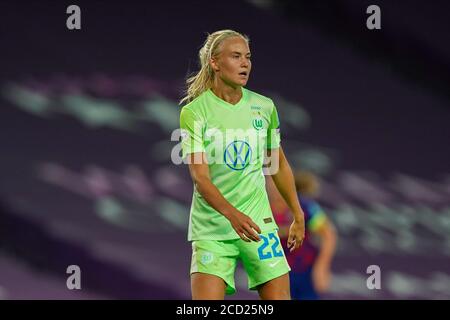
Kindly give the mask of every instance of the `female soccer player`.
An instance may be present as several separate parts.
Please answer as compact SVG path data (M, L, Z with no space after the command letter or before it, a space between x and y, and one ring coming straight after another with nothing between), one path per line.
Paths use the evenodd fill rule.
M248 37L231 30L220 30L209 35L199 53L201 68L198 73L187 80L187 92L181 103L187 103L181 110L180 119L183 158L187 161L194 184L194 190L189 223L188 240L192 241L191 288L193 299L224 299L225 295L235 293L234 274L238 259L242 262L248 277L249 290L257 290L261 299L290 299L289 276L290 269L282 249L265 188L263 165L270 155L270 162L266 169L272 173L277 188L293 213L293 222L289 229L288 246L292 251L301 245L305 232L303 212L297 198L292 172L280 145L279 121L277 111L271 99L244 88L248 81L252 65Z

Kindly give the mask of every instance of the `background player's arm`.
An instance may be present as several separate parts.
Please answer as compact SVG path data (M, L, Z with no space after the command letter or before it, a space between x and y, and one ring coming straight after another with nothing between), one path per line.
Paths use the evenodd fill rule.
M271 176L279 192L280 193L290 209L290 211L293 215L294 220L290 228L288 240L288 246L291 251L300 247L305 235L305 230L304 215L297 197L293 174L290 166L285 156L281 146L278 148L269 150L269 156L272 158L278 158L278 170Z
M193 153L189 155L190 159L189 170L196 189L202 195L209 205L222 214L229 220L233 228L241 238L247 242L251 240L259 242L260 238L256 232L261 233L260 228L253 222L251 218L241 212L231 205L212 182L209 173L209 169L206 158L205 153ZM201 159L201 161L194 161L194 159Z
M313 267L313 280L315 289L319 292L323 292L327 290L329 286L331 279L331 263L335 252L337 241L337 234L335 230L334 226L330 220L326 219L318 228L312 231L312 233L320 238L320 247L319 252Z

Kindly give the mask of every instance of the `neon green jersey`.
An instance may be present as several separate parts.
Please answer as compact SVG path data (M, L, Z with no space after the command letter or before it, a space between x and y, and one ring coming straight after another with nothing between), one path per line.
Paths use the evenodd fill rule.
M272 100L242 87L242 98L237 104L233 105L216 96L211 90L207 90L191 102L182 108L180 116L180 127L182 131L182 153L184 158L191 153L204 152L207 158L211 180L228 202L237 209L250 217L260 228L262 232L275 230L277 227L272 214L265 187L265 180L262 169L265 150L279 148L280 142L279 121L277 111ZM188 240L229 240L239 238L228 219L210 206L194 186L194 190L190 214L188 234Z

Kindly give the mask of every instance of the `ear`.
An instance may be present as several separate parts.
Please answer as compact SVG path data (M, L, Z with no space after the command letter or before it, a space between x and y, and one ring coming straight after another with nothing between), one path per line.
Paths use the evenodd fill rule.
M216 72L220 70L218 63L217 58L214 57L210 59L210 64L213 70L214 71Z

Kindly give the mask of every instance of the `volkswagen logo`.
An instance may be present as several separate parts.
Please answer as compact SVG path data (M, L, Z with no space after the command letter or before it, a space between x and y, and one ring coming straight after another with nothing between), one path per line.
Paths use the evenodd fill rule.
M246 168L250 162L252 153L250 145L246 142L241 140L236 140L228 145L225 150L224 155L224 161L226 165L230 168L234 170L242 170Z

